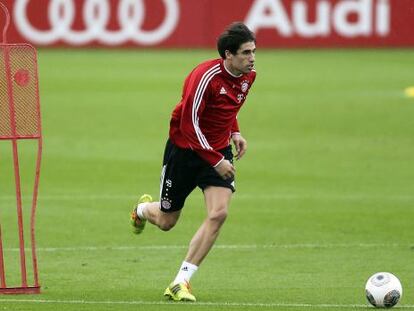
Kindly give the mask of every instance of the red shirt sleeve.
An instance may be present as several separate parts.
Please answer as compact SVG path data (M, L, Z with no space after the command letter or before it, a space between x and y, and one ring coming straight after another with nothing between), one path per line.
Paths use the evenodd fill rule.
M184 90L182 102L183 105L180 126L180 130L192 149L204 160L214 167L220 163L225 158L222 154L212 148L200 128L199 124L199 120L202 116L210 91L211 86L210 82L214 75L220 73L220 69L219 65L217 65L205 70L198 68L194 71L192 73L186 82L186 86Z
M237 119L237 117L234 122L231 130L231 134L240 133L239 127Z

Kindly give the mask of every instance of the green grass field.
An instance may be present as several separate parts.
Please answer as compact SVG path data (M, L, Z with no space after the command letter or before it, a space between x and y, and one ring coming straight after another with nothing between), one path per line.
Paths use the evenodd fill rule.
M166 234L149 225L141 236L134 236L129 226L130 208L141 193L146 192L157 196L162 153L167 134L170 113L180 97L183 80L189 71L202 60L216 57L216 51L110 51L40 50L39 55L41 100L44 135L44 151L37 219L38 254L42 295L0 296L0 310L292 310L364 310L368 308L364 293L365 282L370 275L379 271L391 271L401 279L404 291L402 301L396 308L414 309L414 161L414 98L404 97L404 88L414 85L414 50L309 50L257 51L258 78L239 117L242 132L249 142L249 149L244 159L237 163L237 191L232 202L229 216L215 247L192 280L193 290L199 302L192 304L170 303L162 297L163 290L174 277L186 251L186 246L205 215L201 192L197 190L190 196L178 225ZM0 213L9 283L19 283L15 204L9 141L0 143ZM34 143L21 142L22 179L26 205L32 182Z

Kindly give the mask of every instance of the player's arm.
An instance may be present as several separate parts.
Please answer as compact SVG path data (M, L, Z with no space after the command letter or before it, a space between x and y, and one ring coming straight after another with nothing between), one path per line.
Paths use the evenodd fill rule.
M236 149L237 154L236 155L236 159L238 160L242 158L245 153L247 149L247 142L245 138L239 133L233 133L231 138Z
M242 157L245 153L247 149L247 142L240 133L240 132L237 119L236 117L235 122L234 122L232 127L231 138L237 152L236 157L237 160L241 159Z
M247 150L247 142L246 140L240 133L237 117L236 118L232 126L231 134L231 138L237 152L236 157L237 161L243 157ZM256 71L252 72L252 79L251 84L252 86L256 78Z

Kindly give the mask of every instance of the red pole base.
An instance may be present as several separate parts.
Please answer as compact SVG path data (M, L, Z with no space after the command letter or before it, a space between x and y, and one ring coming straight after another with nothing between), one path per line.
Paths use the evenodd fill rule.
M31 287L16 287L4 288L0 288L0 295L3 294L40 294L40 286L35 286Z

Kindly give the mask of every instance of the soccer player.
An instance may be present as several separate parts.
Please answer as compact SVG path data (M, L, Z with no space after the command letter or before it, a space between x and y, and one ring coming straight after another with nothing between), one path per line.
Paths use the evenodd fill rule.
M147 221L157 226L162 230L167 231L173 228L179 218L186 199L197 185L203 191L207 213L207 217L191 240L187 254L175 278L165 291L164 295L175 301L197 301L191 292L189 283L192 276L212 247L226 218L231 197L235 189L234 179L236 170L233 163L231 140L236 150L236 159L241 159L246 152L247 142L240 133L237 118L237 113L245 101L256 76L254 67L256 47L254 34L241 21L230 25L218 38L217 47L221 58L207 61L200 64L185 79L181 100L172 113L169 134L165 149L161 177L160 202L153 202L151 196L145 194L140 198L131 215L131 222L137 235L142 232Z

